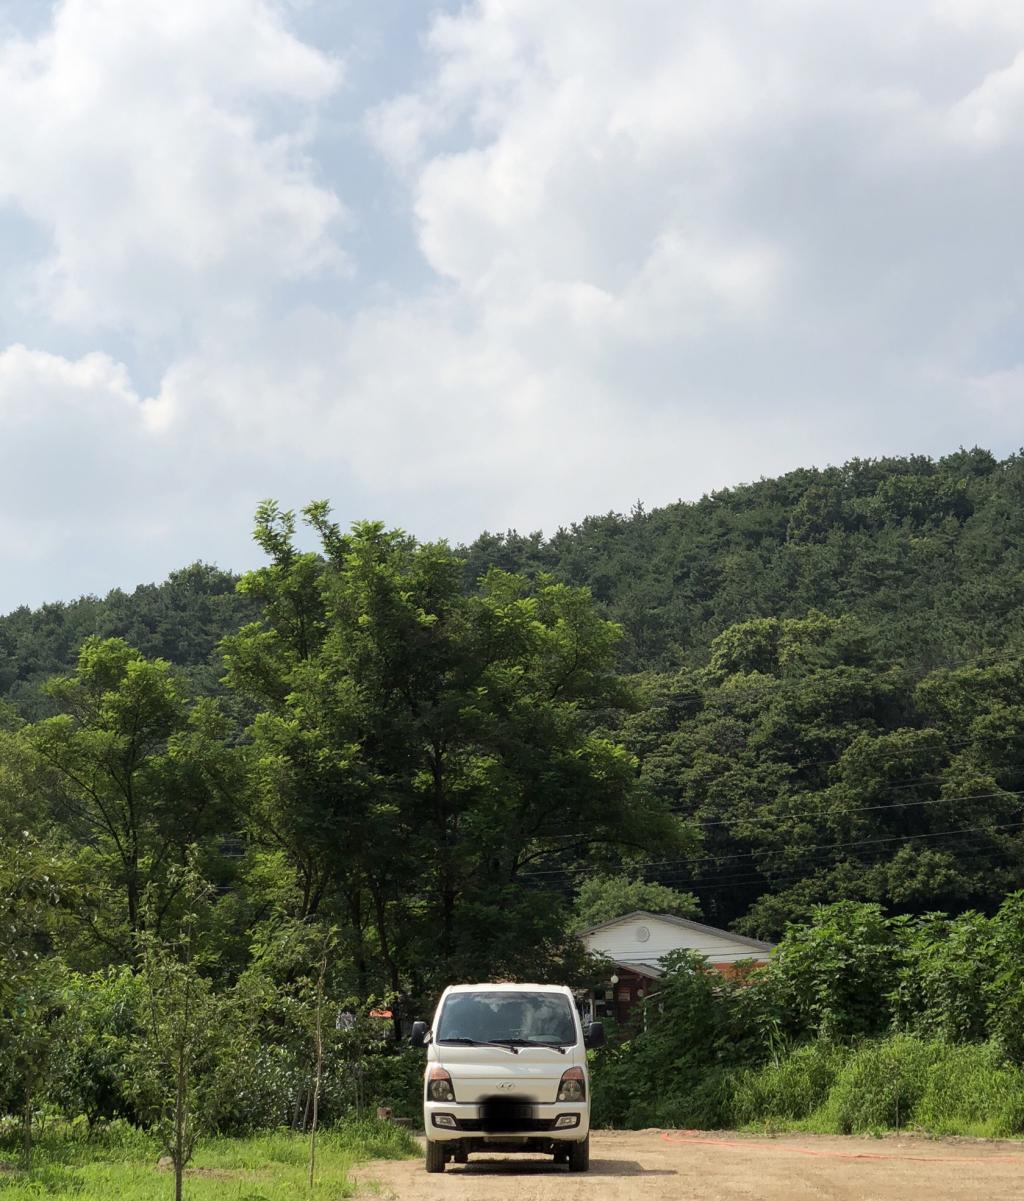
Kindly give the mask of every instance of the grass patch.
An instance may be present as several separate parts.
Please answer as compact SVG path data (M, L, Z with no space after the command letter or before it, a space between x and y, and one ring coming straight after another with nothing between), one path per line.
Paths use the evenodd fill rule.
M738 1125L772 1128L782 1128L809 1119L825 1102L850 1052L829 1043L815 1042L797 1048L778 1063L740 1073L736 1079L733 1103L734 1120Z
M1024 1134L1024 1071L1008 1061L994 1044L953 1045L898 1035L845 1050L822 1044L810 1044L795 1051L781 1063L742 1073L737 1079L734 1100L735 1122L753 1129L797 1130L825 1134L878 1134L906 1129L928 1134L982 1137L1014 1137Z
M0 1170L0 1201L45 1198L51 1201L164 1201L173 1195L173 1172L156 1168L160 1147L145 1134L119 1123L89 1139L67 1127L44 1132L37 1143L31 1170ZM308 1136L287 1131L274 1131L243 1139L215 1138L202 1143L186 1175L186 1196L197 1201L295 1201L308 1195L306 1187ZM357 1161L375 1158L401 1158L418 1154L418 1146L406 1130L384 1123L363 1120L340 1124L318 1136L315 1196L333 1201L353 1195L354 1187L347 1175ZM16 1165L19 1147L13 1138L0 1141L0 1161Z
M814 1116L816 1128L841 1134L872 1133L905 1129L914 1125L914 1112L924 1092L929 1072L943 1056L943 1046L901 1034L878 1042L865 1044L854 1052L840 1070L823 1106Z
M1008 1062L993 1044L947 1047L944 1055L928 1072L923 1093L914 1112L914 1122L922 1128L934 1134L962 1134L977 1137L1010 1137L1024 1133L1024 1072Z

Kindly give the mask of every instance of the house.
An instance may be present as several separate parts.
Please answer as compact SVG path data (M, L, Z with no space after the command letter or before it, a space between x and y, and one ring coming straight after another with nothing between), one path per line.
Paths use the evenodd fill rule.
M670 915L636 911L581 931L577 935L590 953L610 959L613 964L608 981L594 989L584 1003L592 1020L610 1017L620 1024L627 1022L635 1008L657 993L662 959L671 952L686 949L703 954L711 967L724 974L736 973L739 963L765 962L774 948L771 944Z

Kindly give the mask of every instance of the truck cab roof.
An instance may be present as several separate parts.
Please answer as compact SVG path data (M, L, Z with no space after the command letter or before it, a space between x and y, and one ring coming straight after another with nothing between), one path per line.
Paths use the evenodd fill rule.
M444 989L444 994L455 991L464 992L493 992L498 991L521 992L525 991L536 992L556 992L571 995L571 991L566 985L524 983L492 983L458 984L449 985Z

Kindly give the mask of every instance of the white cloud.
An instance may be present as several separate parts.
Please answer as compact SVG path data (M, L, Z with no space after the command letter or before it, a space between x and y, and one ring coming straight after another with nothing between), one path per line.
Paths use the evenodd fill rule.
M76 545L84 537L101 546L111 534L118 539L129 526L135 539L142 541L154 530L146 496L153 482L148 407L135 392L124 367L104 354L92 353L74 361L14 344L0 354L0 421L5 435L0 442L0 471L5 491L5 524L0 534L5 552L30 573L56 561L78 558ZM108 536L94 537L98 529L106 530Z
M39 529L32 598L145 577L199 555L243 564L252 504L269 493L292 505L322 494L336 498L340 519L377 515L423 534L470 538L483 527L546 527L643 498L653 504L807 463L894 452L943 452L963 441L1010 451L1024 439L1019 336L1024 296L1018 211L1024 166L1020 135L1024 20L1011 0L907 0L903 4L644 0L479 0L433 20L406 90L362 117L404 200L382 247L371 244L368 215L393 199L343 188L356 169L309 136L322 106L338 96L337 58L289 32L286 7L268 0L66 0L45 37L0 49L0 106L15 117L0 128L0 194L50 231L52 248L36 266L47 311L68 329L106 328L129 340L156 333L165 349L142 364L147 390L111 357L13 349L0 359L0 400L12 497L30 499L20 529L0 535L17 562L28 554L23 529ZM410 229L425 267L413 288L375 268ZM345 245L360 239L360 272L342 290L318 288L317 273L344 270L337 227L349 217Z
M982 82L956 105L951 115L953 130L987 150L998 149L1013 139L1020 140L1024 111L1024 51L1019 51L1008 66L994 70L985 77Z
M306 152L307 130L301 121L281 122L274 106L307 114L339 85L340 64L290 35L273 0L64 0L55 7L52 25L42 36L0 44L0 200L15 206L49 233L53 249L34 271L34 303L50 316L79 327L124 329L154 335L190 329L218 307L248 308L279 280L337 268L344 262L332 235L345 210L331 190L320 184Z
M891 436L911 437L921 412L921 380L940 366L969 375L970 359L990 352L1023 303L1015 197L1022 164L1019 153L991 154L1017 136L1024 23L1014 20L1019 7L988 0L915 0L899 6L740 3L551 5L538 0L482 0L436 22L430 41L437 68L429 83L371 114L368 131L410 176L422 253L472 307L480 335L514 347L524 362L539 364L555 345L591 391L617 378L616 405L692 413L716 395L728 398L727 410L800 409L821 427L821 449L833 454L840 426L820 423L822 406L861 405L867 428L885 411ZM966 390L961 392L960 429L969 440L975 414ZM932 398L950 410L945 429L957 424L955 395Z

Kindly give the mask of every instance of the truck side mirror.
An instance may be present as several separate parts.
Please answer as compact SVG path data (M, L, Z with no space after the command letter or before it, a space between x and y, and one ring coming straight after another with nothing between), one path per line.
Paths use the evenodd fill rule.
M587 1049L595 1049L605 1045L606 1039L603 1024L595 1021L591 1023L584 1033L584 1044Z
M425 1046L428 1029L427 1023L423 1021L415 1021L412 1026L410 1041L411 1045L416 1048L421 1048Z

